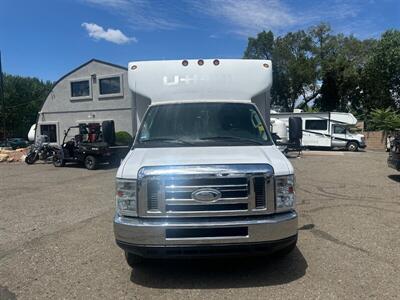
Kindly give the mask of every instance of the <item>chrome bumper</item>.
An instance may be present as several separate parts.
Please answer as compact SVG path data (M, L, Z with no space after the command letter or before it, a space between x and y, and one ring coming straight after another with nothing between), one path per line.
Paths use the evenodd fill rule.
M280 240L297 235L298 220L297 213L294 211L284 213L269 215L246 217L226 217L179 219L174 218L170 219L131 218L121 217L116 215L114 219L114 227L115 239L119 242L132 245L148 247L157 246L198 245L248 244L250 243L271 242ZM180 229L187 230L193 229L198 230L205 229L206 234L202 233L201 236L181 237L167 237L167 230L174 230L179 232ZM215 232L219 231L224 232L228 229L235 229L237 228L245 229L246 233L239 236L216 236ZM212 234L207 237L207 232Z

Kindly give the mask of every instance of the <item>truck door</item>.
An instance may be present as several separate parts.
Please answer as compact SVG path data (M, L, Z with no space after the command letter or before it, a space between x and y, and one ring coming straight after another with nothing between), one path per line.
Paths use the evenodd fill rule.
M320 119L303 119L305 123L304 124L303 138L302 141L303 146L318 147L331 147L331 138L328 129L328 120Z
M347 143L346 134L347 130L346 127L345 127L341 125L333 124L332 127L332 147L346 147Z

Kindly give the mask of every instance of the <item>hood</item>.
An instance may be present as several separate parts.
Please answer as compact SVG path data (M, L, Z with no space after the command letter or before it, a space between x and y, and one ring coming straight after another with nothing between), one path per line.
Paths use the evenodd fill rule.
M366 137L362 134L356 133L349 133L345 136L348 138L359 139Z
M181 147L159 148L137 148L130 151L122 163L117 173L117 177L122 178L136 179L140 168L146 166L160 166L183 165L229 164L269 164L273 167L275 175L282 175L293 174L293 167L284 155L274 146L234 146L232 147Z

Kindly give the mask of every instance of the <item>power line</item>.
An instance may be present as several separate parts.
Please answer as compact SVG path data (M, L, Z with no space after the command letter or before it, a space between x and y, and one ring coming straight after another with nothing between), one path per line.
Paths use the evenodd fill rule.
M38 102L42 101L42 99L35 99L37 100L33 100L25 102L20 103L15 105L9 106L6 108L8 109L17 107L26 105L31 103Z

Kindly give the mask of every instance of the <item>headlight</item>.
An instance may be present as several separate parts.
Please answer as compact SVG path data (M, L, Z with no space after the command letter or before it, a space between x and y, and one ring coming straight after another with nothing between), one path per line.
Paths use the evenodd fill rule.
M137 216L137 211L136 184L136 180L130 180L116 178L116 211L118 215L125 216Z
M290 175L286 176L278 176L275 178L276 188L276 211L279 212L290 210L294 208L295 206L295 198L294 185L295 181L294 179L294 175Z

